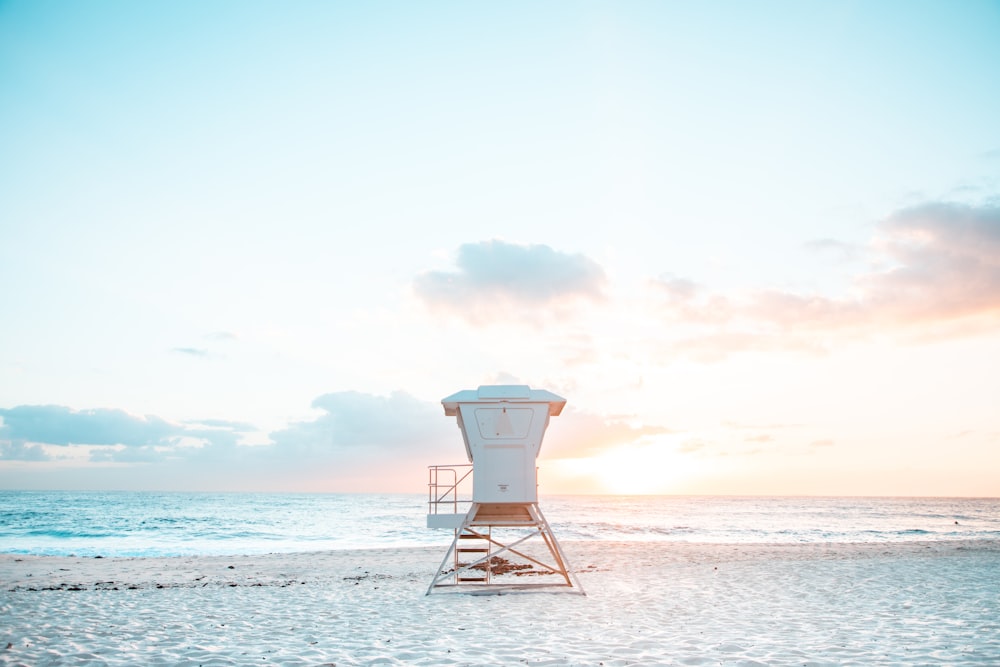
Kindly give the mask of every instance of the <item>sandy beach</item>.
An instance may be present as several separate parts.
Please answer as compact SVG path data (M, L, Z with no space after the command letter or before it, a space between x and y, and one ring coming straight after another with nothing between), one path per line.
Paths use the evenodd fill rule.
M134 558L91 558L0 555L0 664L7 665L545 665L741 665L1000 664L1000 541L785 545L566 542L563 546L588 595L537 592L496 595L424 594L445 547L223 557Z

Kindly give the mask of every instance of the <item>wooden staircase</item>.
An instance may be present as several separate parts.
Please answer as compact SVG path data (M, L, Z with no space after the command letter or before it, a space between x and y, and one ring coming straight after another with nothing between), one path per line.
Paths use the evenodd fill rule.
M455 582L461 584L490 584L490 565L491 545L488 531L485 535L464 527L458 535L454 553Z

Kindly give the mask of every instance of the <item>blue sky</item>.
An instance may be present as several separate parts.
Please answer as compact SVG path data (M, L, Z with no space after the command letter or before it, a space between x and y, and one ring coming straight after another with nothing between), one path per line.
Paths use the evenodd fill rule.
M0 10L0 488L96 488L338 490L422 490L425 465L462 459L461 441L439 398L484 383L525 383L566 396L569 408L552 424L542 455L542 491L938 495L1000 495L1000 424L995 415L1000 351L1000 4L995 2L765 3L556 2L548 3L7 3Z

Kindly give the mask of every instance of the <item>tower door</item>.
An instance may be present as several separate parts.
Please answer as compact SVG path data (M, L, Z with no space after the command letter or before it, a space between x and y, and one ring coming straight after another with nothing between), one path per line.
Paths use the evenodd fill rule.
M537 501L537 492L534 471L534 452L522 445L486 445L481 450L481 455L474 460L473 489L474 501L482 503L505 502L516 503Z

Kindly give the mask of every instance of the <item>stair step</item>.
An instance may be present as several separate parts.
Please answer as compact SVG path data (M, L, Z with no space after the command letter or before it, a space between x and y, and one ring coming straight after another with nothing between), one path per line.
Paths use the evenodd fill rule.
M477 582L481 583L486 581L486 577L485 576L481 577L458 577L455 579L459 582L463 582L470 583Z
M457 547L456 550L459 553L488 553L490 548L486 547Z

